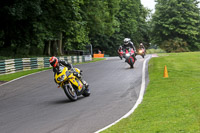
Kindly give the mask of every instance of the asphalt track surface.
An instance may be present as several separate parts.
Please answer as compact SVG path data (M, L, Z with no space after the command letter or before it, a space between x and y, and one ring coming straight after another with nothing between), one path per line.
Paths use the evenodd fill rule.
M142 70L144 60L141 56L137 56L137 60L132 70L130 66L118 57L110 58L104 61L99 61L99 62L83 64L75 66L83 70L84 79L90 84L91 94L89 97L80 96L77 101L71 102L65 95L64 91L60 88L57 87L53 80L53 74L52 70L45 71L28 76L14 81L4 85L0 86L0 132L3 133L92 133L114 122L123 116L133 107L137 100L141 88ZM146 64L146 86L148 82L148 70Z

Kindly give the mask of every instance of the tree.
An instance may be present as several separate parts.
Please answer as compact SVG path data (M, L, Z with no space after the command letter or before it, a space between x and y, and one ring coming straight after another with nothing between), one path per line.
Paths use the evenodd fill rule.
M105 1L99 0L100 1L84 0L36 0L30 1L26 0L22 1L18 0L12 1L0 1L0 17L5 19L1 19L0 32L0 49L1 55L8 55L8 53L3 51L10 49L9 55L21 55L25 56L30 55L62 55L67 50L74 50L72 49L80 50L85 49L85 45L92 44L95 49L99 49L102 51L106 51L106 54L115 55L119 45L122 43L125 37L130 37L136 44L140 40L148 41L148 30L146 30L147 26L145 21L146 11L141 5L140 0L109 0Z
M150 30L148 22L146 19L150 12L151 11L147 9L142 6L140 0L128 0L124 1L121 1L120 4L120 9L117 15L116 16L120 24L120 30L115 34L119 34L116 36L121 38L121 42L119 43L123 43L123 38L127 38L125 37L131 38L135 45L140 44L138 43L142 42L146 44L149 43L150 39L149 32Z
M87 24L88 34L90 41L93 46L95 50L99 49L102 51L107 51L107 55L108 53L112 53L114 50L115 49L111 49L112 45L110 42L111 42L109 38L116 32L116 28L118 25L119 24L115 16L118 12L119 8L119 5L118 7L120 1L118 0L98 1L85 0L83 5L81 6L83 19Z
M167 46L173 48L168 52L176 51L179 47L174 44L182 44L181 47L181 51L185 51L197 49L199 44L200 44L198 40L200 34L199 29L200 24L199 9L197 5L199 1L195 0L157 0L156 8L155 13L153 16L153 22L152 20L153 26L152 37L154 43L159 45L161 48L170 50L166 46L166 44L168 44ZM171 42L176 42L178 41L180 43L173 43Z
M45 40L47 41L46 45L45 49L46 47L45 53L49 54L48 49L52 47L50 46L52 45L56 45L51 48L55 48L50 53L50 54L57 55L62 55L65 50L80 49L84 47L88 42L89 41L88 37L88 33L86 27L86 22L82 21L82 18L80 14L81 11L80 6L84 2L81 0L49 0L47 1L43 1L42 6L42 8L44 12L41 17L40 19L42 19L40 21L45 24L45 26L48 32L47 32ZM47 42L50 41L50 43Z
M10 50L9 55L15 55L17 54L22 55L28 55L31 48L31 44L38 41L33 34L34 32L33 27L33 23L34 23L37 16L41 14L40 1L41 0L29 1L19 1L15 0L17 1L1 1L0 4L0 13L1 21L0 30L2 43L1 44L1 54L4 55L8 55L8 53L4 52ZM37 48L37 44L36 42L36 46Z
M140 14L139 13L139 9L140 11L139 7L141 3L138 2L138 0L127 0L125 1L121 1L120 3L120 7L119 14L117 16L118 20L119 18L120 23L120 27L121 31L119 31L123 34L124 38L131 38L135 43L135 38L134 36L137 31L138 24L137 20Z
M146 8L144 8L141 4L140 9L140 14L138 18L138 27L137 32L135 36L136 37L136 41L139 43L142 42L145 46L146 48L149 47L150 39L150 32L151 28L150 27L150 19L148 19L149 15L151 14L151 10Z

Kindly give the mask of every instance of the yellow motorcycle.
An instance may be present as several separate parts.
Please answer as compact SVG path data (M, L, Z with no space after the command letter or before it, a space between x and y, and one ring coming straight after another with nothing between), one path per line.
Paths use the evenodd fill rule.
M80 80L81 75L81 71L77 68L73 68L70 70L69 71L67 67L60 66L60 71L62 72L58 74L56 73L54 77L55 78L55 82L59 85L59 87L63 88L64 91L66 95L70 100L75 101L77 100L78 96L82 95L86 97L88 97L90 95L90 91L88 87L86 87L86 85L82 83L84 81Z

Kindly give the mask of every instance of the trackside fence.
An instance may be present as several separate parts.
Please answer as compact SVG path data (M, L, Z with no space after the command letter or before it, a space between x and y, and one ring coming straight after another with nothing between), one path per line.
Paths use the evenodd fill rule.
M0 60L0 75L5 74L14 73L20 71L35 69L50 67L49 61L50 57L38 57L34 58L20 58L14 59ZM85 55L81 56L61 56L56 58L67 61L69 63L78 63L82 62L91 61L92 59L91 55Z

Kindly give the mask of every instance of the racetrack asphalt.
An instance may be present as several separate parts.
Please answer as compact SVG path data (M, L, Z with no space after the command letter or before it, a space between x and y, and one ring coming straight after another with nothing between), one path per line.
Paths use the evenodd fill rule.
M137 56L137 60L132 70L130 66L118 57L107 58L107 60L91 63L83 64L75 66L83 70L83 78L90 84L91 94L89 97L80 96L77 101L71 102L65 95L62 89L57 87L53 79L53 74L52 70L49 70L27 76L4 85L0 86L0 132L3 133L92 133L106 126L120 118L130 110L134 105L139 95L142 78L142 68L144 60L141 56ZM146 83L148 83L148 69L146 69Z

